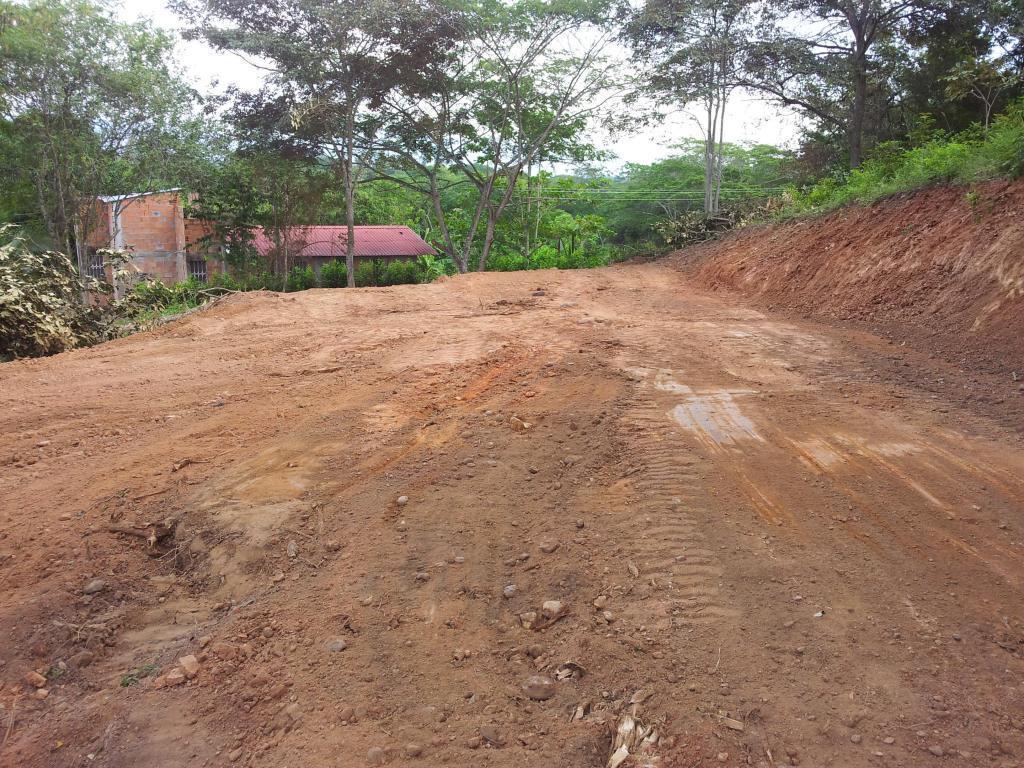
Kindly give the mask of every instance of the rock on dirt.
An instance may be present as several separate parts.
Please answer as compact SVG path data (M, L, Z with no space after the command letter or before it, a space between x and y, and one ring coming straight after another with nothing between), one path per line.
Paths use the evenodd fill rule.
M555 685L553 679L540 675L529 676L523 683L522 688L525 694L531 699L538 701L543 701L552 698L555 693Z
M494 746L500 746L504 744L504 739L499 729L495 726L491 724L485 724L480 727L479 732L480 737L486 742Z
M551 619L558 617L563 613L565 609L563 603L558 600L547 600L542 605L542 613L546 618Z
M200 670L200 664L196 656L189 654L179 658L178 661L181 668L188 679L194 679Z
M105 581L97 578L90 581L83 587L83 593L87 595L92 595L97 594L103 591L108 587Z

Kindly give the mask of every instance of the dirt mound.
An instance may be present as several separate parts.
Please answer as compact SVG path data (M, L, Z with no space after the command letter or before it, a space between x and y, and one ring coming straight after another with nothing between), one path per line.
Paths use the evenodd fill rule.
M474 274L437 284L237 296L145 334L0 369L0 766L24 768L365 768L608 768L656 764L658 768L816 766L1017 766L1024 752L1019 680L1024 672L1024 451L1024 438L919 387L939 375L961 392L973 377L936 371L869 334L779 318L697 290L674 266L661 263L588 270ZM886 367L874 366L874 346L884 348Z
M683 252L688 264L695 264L695 280L706 287L737 289L770 308L790 308L818 318L863 321L876 331L971 370L1010 377L1024 372L1024 181L985 184L971 190L960 187L940 187L891 198L872 205L840 210L824 217L743 231L721 241Z

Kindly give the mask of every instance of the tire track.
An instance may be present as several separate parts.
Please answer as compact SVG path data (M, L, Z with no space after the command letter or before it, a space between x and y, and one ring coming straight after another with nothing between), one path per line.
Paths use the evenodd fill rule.
M722 574L718 559L705 542L698 519L705 519L705 484L699 473L699 460L678 436L667 414L671 407L670 398L641 381L621 423L624 439L641 470L632 477L638 529L631 538L632 555L643 587L657 593L657 599L636 601L629 614L632 620L664 629L711 624L734 614L720 600L718 582Z

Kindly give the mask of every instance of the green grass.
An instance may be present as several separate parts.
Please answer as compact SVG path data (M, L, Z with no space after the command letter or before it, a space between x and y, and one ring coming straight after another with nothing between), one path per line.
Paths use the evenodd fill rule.
M887 143L876 147L871 157L858 168L842 175L826 178L804 191L793 191L781 215L786 217L827 211L850 204L866 204L890 195L939 183L969 184L1000 178L1016 178L1024 174L1024 100L1014 104L994 121L986 135L979 127L950 137L936 137L915 147L905 148L895 143Z
M129 671L121 676L120 685L123 687L129 687L135 685L142 679L148 677L158 670L158 665L154 664L147 664Z

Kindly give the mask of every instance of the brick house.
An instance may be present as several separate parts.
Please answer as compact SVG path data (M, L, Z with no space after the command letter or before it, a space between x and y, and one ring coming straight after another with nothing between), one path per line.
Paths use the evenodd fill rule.
M99 248L128 249L133 255L133 263L141 276L172 284L193 277L203 281L228 270L225 248L214 240L214 222L186 217L183 192L177 188L155 192L99 197L83 208L81 227L87 234L80 239L78 258L81 269L91 276L113 282L110 268L105 266ZM344 259L348 228L340 226L301 226L287 227L277 242L260 229L253 234L256 250L272 264L279 255L282 240L286 244L288 265L310 265L318 275L322 265L332 259ZM407 259L437 252L411 229L403 226L356 226L355 231L355 254L357 261ZM115 286L115 294L122 289Z
M170 284L182 281L191 276L204 280L225 268L223 249L207 240L214 230L210 222L185 217L181 190L172 189L149 193L98 197L83 213L84 249L80 248L79 258L83 271L94 277L112 282L109 266L105 268L99 248L129 249L132 253L134 265L141 275Z

